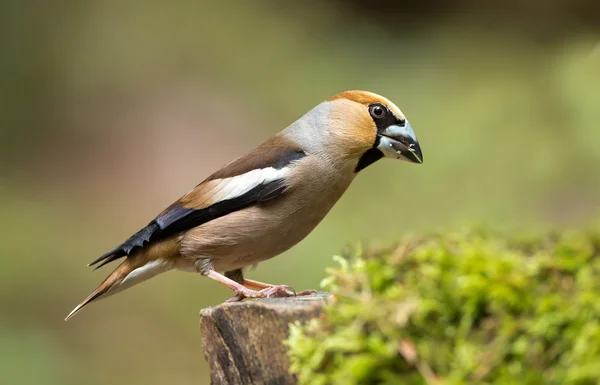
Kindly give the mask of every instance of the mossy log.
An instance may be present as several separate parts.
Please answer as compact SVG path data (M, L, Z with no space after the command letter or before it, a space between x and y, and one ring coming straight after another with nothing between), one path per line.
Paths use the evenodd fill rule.
M340 267L329 269L323 286L336 297L335 306L327 306L320 318L303 325L292 325L287 343L292 371L298 375L299 385L364 385L387 384L420 385L442 384L533 385L600 385L600 231L590 229L512 236L479 229L471 232L449 233L424 237L412 236L386 247L355 247L336 259Z
M201 311L200 324L203 337L204 355L210 366L212 385L258 385L262 384L279 385L296 384L297 380L296 376L289 373L289 363L286 347L283 342L288 337L289 331L288 325L296 320L305 321L319 316L329 295L325 293L318 293L313 295L288 298L273 298L221 304Z

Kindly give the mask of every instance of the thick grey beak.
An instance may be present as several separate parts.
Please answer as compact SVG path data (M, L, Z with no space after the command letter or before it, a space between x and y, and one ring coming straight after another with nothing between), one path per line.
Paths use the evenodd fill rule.
M408 121L406 121L404 125L392 125L384 129L379 135L380 142L377 148L383 153L385 157L405 160L416 163L423 163L423 156L414 132Z

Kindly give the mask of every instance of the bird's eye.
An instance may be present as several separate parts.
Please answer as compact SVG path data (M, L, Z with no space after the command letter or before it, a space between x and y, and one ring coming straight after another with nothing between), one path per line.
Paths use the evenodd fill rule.
M376 119L381 119L385 117L387 113L387 109L381 105L377 104L372 106L371 106L369 110L372 117Z

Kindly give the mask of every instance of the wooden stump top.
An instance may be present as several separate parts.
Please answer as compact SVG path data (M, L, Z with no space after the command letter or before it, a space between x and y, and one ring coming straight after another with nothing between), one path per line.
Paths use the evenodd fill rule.
M200 314L200 324L203 337L204 355L210 366L212 385L257 385L261 384L276 385L296 384L297 379L288 372L289 362L283 341L288 338L290 323L297 320L306 321L319 316L330 294L326 293L319 293L308 296L283 298L272 298L222 304L202 310Z

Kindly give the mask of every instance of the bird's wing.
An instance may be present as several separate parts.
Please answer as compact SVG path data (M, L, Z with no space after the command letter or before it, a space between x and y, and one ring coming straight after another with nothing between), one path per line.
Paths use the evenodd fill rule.
M276 137L266 142L254 150L228 164L202 182L162 212L146 226L116 248L93 261L89 266L102 262L98 267L117 259L131 254L133 250L148 243L157 241L258 203L273 199L283 194L288 188L286 181L294 162L304 157L305 153L298 146Z

